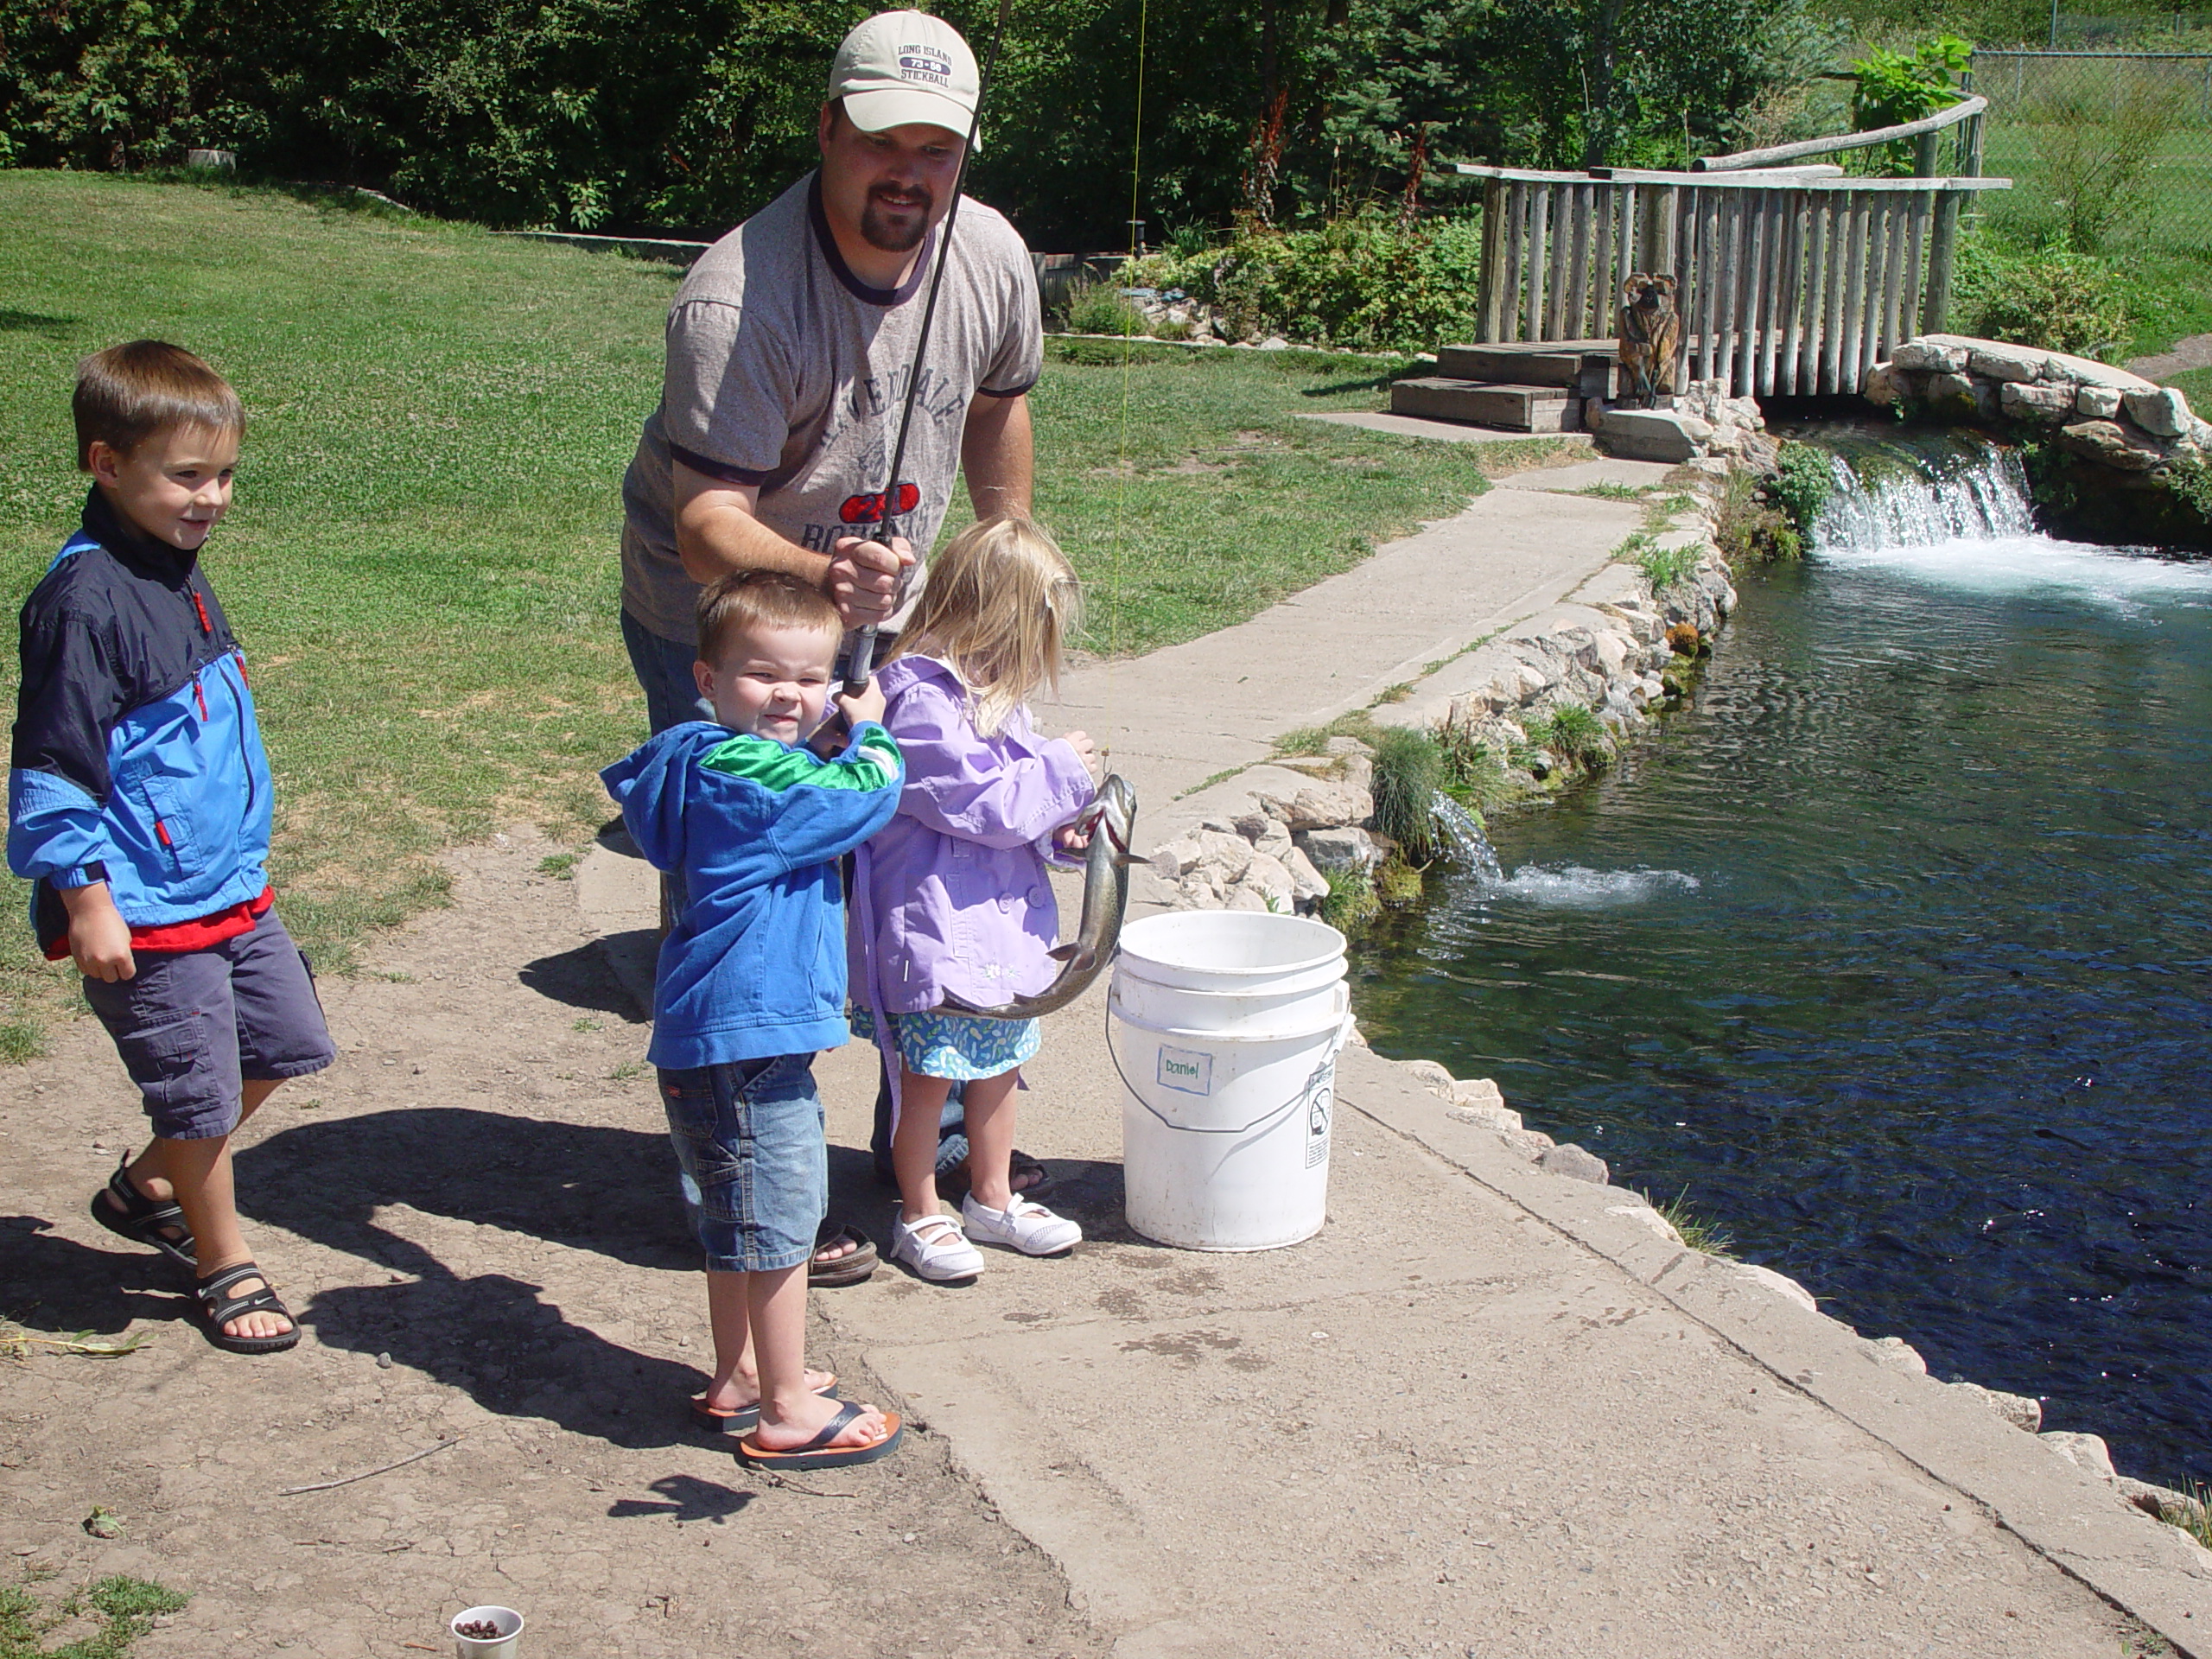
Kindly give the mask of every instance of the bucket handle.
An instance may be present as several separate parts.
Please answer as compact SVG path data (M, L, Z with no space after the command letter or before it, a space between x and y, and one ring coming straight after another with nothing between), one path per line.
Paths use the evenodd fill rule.
M1166 1127L1176 1132L1211 1135L1243 1135L1272 1119L1295 1108L1300 1096L1294 1096L1279 1106L1267 1109L1249 1122L1238 1127L1198 1128L1174 1122L1158 1111L1128 1078L1122 1063L1114 1040L1114 1016L1109 1004L1105 1024L1104 1041L1111 1062L1128 1094ZM1332 1065L1352 1034L1355 1022L1350 1012L1348 989L1346 986L1345 1010L1323 1064ZM1203 1037L1219 1033L1165 1032L1161 1034Z

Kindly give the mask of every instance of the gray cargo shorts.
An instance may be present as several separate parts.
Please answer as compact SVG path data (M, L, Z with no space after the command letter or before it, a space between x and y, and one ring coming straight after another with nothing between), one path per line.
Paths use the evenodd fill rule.
M308 964L272 907L258 917L251 931L189 951L137 953L135 977L121 982L84 981L85 999L112 1037L126 1070L141 1091L156 1137L187 1141L226 1135L238 1123L243 1082L286 1079L324 1070L336 1057Z

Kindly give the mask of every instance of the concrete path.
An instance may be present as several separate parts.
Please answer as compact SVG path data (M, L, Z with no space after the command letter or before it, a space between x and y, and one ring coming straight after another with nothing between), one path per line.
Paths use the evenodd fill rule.
M1122 1089L1104 1038L1103 985L1052 1020L1022 1102L1020 1137L1057 1178L1051 1201L1087 1229L1072 1257L1034 1262L999 1252L969 1287L933 1287L888 1268L868 1285L817 1298L835 1329L999 1510L1065 1573L1072 1603L1124 1656L1433 1654L2116 1656L2175 1649L2212 1655L2212 1558L2043 1445L1745 1270L1664 1238L1630 1195L1542 1173L1389 1063L1355 1046L1338 1065L1329 1224L1305 1245L1258 1255L1197 1255L1149 1244L1122 1220ZM1275 733L1325 721L1575 588L1639 519L1634 505L1566 493L1600 480L1579 467L1527 477L1240 627L1144 658L1072 675L1058 721L1102 734L1149 798L1148 844L1180 794L1228 766L1262 759ZM652 878L640 866L601 849L580 870L579 897L601 934L639 938L652 921ZM875 1060L856 1044L820 1063L833 1144L865 1145ZM861 1174L835 1201L882 1238L891 1199ZM641 990L650 967L617 949Z
M2191 335L2177 341L2168 352L2129 361L2126 365L2130 372L2159 383L2186 371L2212 366L2212 334Z
M1113 766L1136 785L1146 818L1145 844L1158 845L1179 827L1173 804L1228 768L1249 766L1271 755L1274 737L1368 706L1389 689L1417 681L1471 645L1560 601L1607 563L1609 551L1640 525L1643 511L1634 503L1573 493L1599 481L1656 484L1667 469L1649 463L1599 461L1511 475L1457 515L1383 548L1356 568L1322 582L1243 624L1135 660L1093 664L1065 677L1058 702L1041 703L1036 712L1047 730L1084 729L1109 750ZM1094 613L1111 605L1110 594L1090 594Z

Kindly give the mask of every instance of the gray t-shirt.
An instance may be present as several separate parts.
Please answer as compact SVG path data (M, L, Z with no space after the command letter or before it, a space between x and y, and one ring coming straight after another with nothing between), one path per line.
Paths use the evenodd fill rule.
M693 639L696 585L684 574L675 546L672 460L728 483L759 486L759 520L803 548L829 555L841 537L867 533L888 467L942 226L932 231L906 284L894 290L868 287L853 274L836 250L811 173L703 253L678 291L668 317L663 402L646 423L624 483L623 607L650 632L677 642ZM964 198L958 214L904 459L897 530L925 554L944 520L957 475L966 412L975 395L1020 396L1035 382L1043 359L1039 296L1030 257L1016 231L994 209ZM911 580L895 626L920 592Z

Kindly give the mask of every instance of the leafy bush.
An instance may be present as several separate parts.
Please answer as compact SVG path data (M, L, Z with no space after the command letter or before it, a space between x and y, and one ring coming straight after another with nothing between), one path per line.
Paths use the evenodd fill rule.
M1961 99L1957 79L1970 66L1973 48L1967 42L1947 33L1921 44L1909 55L1877 48L1850 65L1858 82L1853 102L1853 130L1864 132L1915 121L1947 109ZM1916 141L1902 138L1860 153L1872 169L1887 175L1908 175L1915 170Z
M1446 725L1433 734L1443 760L1444 792L1478 816L1513 798L1517 791L1507 775L1504 762L1497 752L1477 739L1471 728L1463 725Z
M1245 230L1224 247L1150 256L1130 268L1136 281L1163 288L1179 288L1217 308L1231 335L1270 336L1362 350L1425 351L1446 339L1472 334L1480 273L1481 238L1478 215L1403 227L1376 213L1350 215L1311 231Z
M1141 337L1147 333L1145 318L1141 311L1120 292L1119 284L1083 282L1072 289L1066 303L1065 319L1068 329L1077 334Z
M1816 517L1834 490L1834 474L1827 451L1795 441L1783 442L1779 451L1777 476L1765 486L1769 499L1783 512L1801 535L1808 532Z
M1761 487L1749 474L1732 474L1716 510L1713 540L1718 550L1732 566L1740 567L1791 561L1802 556L1802 538L1788 516L1761 500Z
M1595 772L1603 769L1611 761L1611 743L1600 720L1588 709L1576 703L1561 703L1525 728L1531 743L1548 752L1570 770Z
M1648 533L1639 531L1629 537L1612 555L1618 561L1624 556L1641 569L1656 594L1681 583L1697 569L1700 553L1695 543L1666 547L1660 544Z
M1426 865L1440 853L1434 803L1446 781L1445 754L1434 738L1423 729L1386 728L1376 734L1371 784L1376 829L1397 843L1405 860L1415 865Z
M2167 472L2168 488L2202 519L2212 524L2212 466L2200 457L2175 462Z
M2089 254L2050 248L2016 253L2007 251L1991 236L1979 235L1963 239L1953 289L1963 332L1972 335L2090 357L2107 355L2127 338L2129 325L2123 277L2111 263Z
M1380 905L1372 875L1365 870L1349 869L1324 873L1329 891L1321 903L1321 919L1344 933L1352 933L1365 925L1379 912Z

